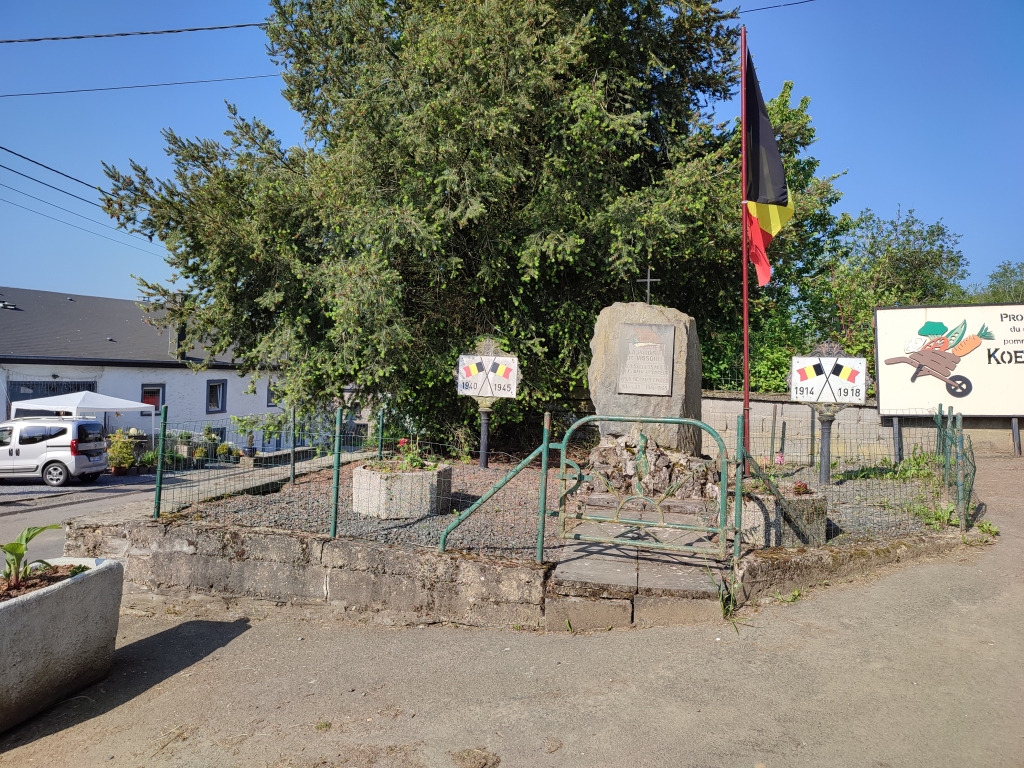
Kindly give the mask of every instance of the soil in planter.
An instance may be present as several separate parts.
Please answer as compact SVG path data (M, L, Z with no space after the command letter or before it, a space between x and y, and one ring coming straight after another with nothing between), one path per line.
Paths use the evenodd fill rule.
M12 587L8 580L0 578L0 603L52 585L70 578L73 565L61 565L39 571L33 571L31 576L22 579L18 587Z

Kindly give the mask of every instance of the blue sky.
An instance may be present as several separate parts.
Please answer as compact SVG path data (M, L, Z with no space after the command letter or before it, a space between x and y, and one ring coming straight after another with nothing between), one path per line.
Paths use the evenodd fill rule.
M803 5L742 15L765 96L775 95L784 80L794 80L796 96L809 95L819 141L811 150L822 162L821 173L848 172L838 184L846 196L836 209L855 213L868 206L887 218L911 207L927 222L941 218L963 237L961 245L971 265L971 281L982 281L1000 260L1024 261L1024 254L1014 233L1016 192L1024 167L1016 126L1022 125L1022 65L1012 33L1024 23L1024 4L1018 0L934 1L819 0ZM301 123L280 95L280 80L270 79L102 93L0 99L0 144L91 183L103 183L101 160L126 168L131 157L159 176L170 170L159 131L167 126L186 136L219 137L227 126L225 100L237 104L243 115L261 117L289 144L301 140ZM0 168L0 198L112 237L116 244L0 201L0 284L134 299L138 293L131 273L158 280L169 274L158 247L106 229L102 211ZM0 45L0 94L274 73L259 28L228 31L85 41ZM8 4L0 11L0 39L216 25L260 21L269 13L266 4L253 0L159 3L82 0ZM89 190L0 151L0 163L89 198ZM102 223L92 223L8 189L12 187ZM777 0L750 0L748 8L774 4ZM735 114L730 105L722 105L721 115Z

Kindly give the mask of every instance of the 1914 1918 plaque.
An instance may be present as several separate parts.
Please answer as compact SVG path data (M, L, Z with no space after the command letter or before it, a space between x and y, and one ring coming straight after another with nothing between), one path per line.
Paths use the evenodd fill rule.
M617 388L617 394L633 394L663 396L672 396L674 358L674 325L636 324L620 324Z

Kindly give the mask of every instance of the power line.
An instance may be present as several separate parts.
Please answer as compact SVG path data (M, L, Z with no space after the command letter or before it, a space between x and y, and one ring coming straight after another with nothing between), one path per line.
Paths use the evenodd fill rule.
M152 256L157 256L162 255L110 237L100 234L79 226L62 220L8 200L0 197L0 202L6 203L49 219L94 235L118 244L138 250Z
M791 2L768 6L739 11L738 14L741 14L753 12L786 7L804 4L816 1L814 0L798 0L795 2Z
M0 40L0 44L25 43L31 43L49 41L61 41L91 39L137 36L172 34L234 29L253 27L265 27L267 22L203 27L148 31L139 31L112 33L66 36Z
M0 168L11 172L40 184L54 190L100 208L103 208L103 206L93 201L81 197L53 185L47 183L21 172L0 163Z
M90 189L103 191L99 187L92 185L75 177L58 170L0 145L0 150L4 151L45 169L90 188Z
M0 183L0 186L37 201L73 215L100 226L117 231L128 236L138 239L145 242L150 242L146 238L112 225L94 220L86 216L43 199L37 197L18 189L5 184Z
M147 88L234 81L279 77L280 74L270 74L208 79L149 84L76 89L40 92L27 92L0 94L0 98L70 94Z

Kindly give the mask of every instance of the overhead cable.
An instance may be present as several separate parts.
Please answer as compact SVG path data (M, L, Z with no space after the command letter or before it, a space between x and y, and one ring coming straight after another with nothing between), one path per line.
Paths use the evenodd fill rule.
M38 161L32 159L15 151L0 145L0 150L18 157L26 161L90 188L90 189L102 191L100 187L92 185L75 177L58 170Z
M0 94L0 98L55 95L136 89L185 85L257 79L276 77L281 76L277 73L249 76L244 76L161 83L103 87L37 92L24 92Z
M816 1L814 0L797 0L797 1L762 7L738 11L739 15L752 12L786 7L805 4Z
M137 31L113 33L79 35L17 39L0 40L0 44L27 43L107 38L172 34L235 29L251 27L265 27L267 22L254 23L174 29L147 31Z
M0 197L0 201L16 207L80 230L115 243L138 250L152 256L159 256L163 255L152 251L138 247L120 240L117 240L77 225L62 220Z
M146 238L113 225L94 220L84 215L58 205L8 185L0 183L0 187L8 189L42 203L83 219L89 222L121 233L134 238L147 242L151 242Z
M0 168L16 174L37 183L64 194L102 209L104 207L94 201L86 199L55 186L47 183L2 164L0 164Z

